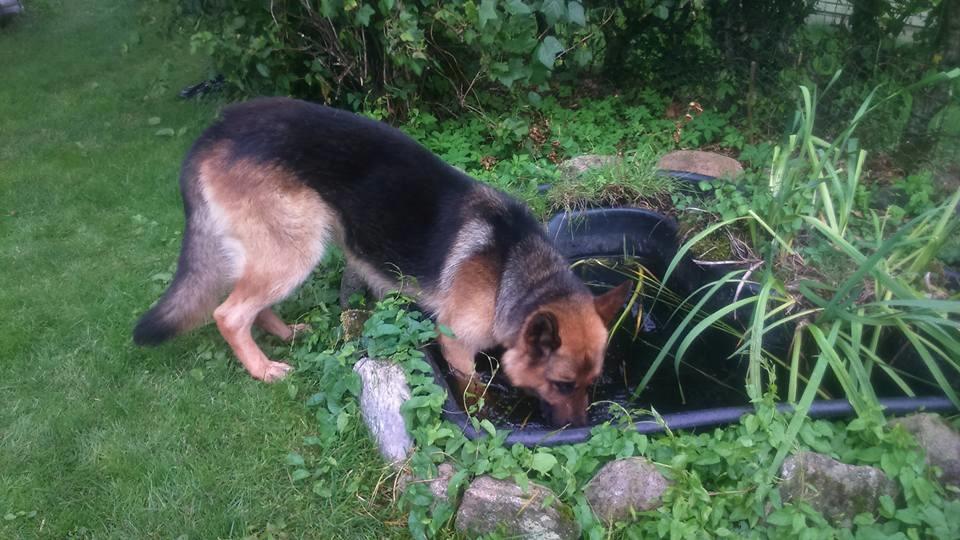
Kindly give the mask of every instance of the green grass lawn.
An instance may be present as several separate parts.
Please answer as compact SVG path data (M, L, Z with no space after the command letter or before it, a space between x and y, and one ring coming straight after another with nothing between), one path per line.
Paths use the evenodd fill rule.
M161 24L144 25L138 1L52 1L26 3L31 12L0 31L0 425L0 538L227 538L281 531L293 538L405 536L405 520L383 489L373 492L383 467L360 425L315 451L337 456L340 464L332 496L323 499L290 478L284 458L291 451L304 453L303 438L314 433L301 395L292 400L286 383L270 386L255 382L236 366L216 332L210 326L152 351L136 348L129 337L134 320L157 298L179 249L182 212L176 181L179 163L190 142L216 114L220 103L178 101L176 90L207 75L201 60L190 55L185 41L163 37ZM155 134L166 127L175 131L173 136Z

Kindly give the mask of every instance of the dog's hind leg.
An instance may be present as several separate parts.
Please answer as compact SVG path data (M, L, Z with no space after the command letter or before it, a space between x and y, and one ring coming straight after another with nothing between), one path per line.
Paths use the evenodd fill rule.
M269 307L284 298L305 280L321 257L323 250L322 243L314 242L315 248L312 253L304 253L298 244L283 244L270 246L269 253L261 252L261 256L248 261L244 271L224 303L214 311L214 318L219 330L247 371L255 378L269 382L281 378L291 369L289 365L269 359L255 343L251 334L252 325L256 324L283 339L291 339L296 329L284 323Z
M286 342L292 341L296 334L309 330L309 325L304 323L290 324L285 323L272 309L268 307L260 311L255 320L254 324L263 330Z
M252 339L251 328L261 312L279 299L270 294L272 283L255 274L245 274L237 283L225 302L214 311L214 318L221 334L230 346L243 366L254 378L269 382L282 378L292 367L287 364L270 360Z
M336 216L317 193L278 166L223 158L215 149L207 161L201 164L199 179L212 214L222 225L226 244L234 246L236 266L233 288L226 300L214 310L214 318L219 330L245 368L255 378L269 382L281 378L291 369L289 365L268 359L254 341L251 332L254 323L284 339L291 337L295 329L283 323L269 308L285 298L308 277L322 256L337 227Z

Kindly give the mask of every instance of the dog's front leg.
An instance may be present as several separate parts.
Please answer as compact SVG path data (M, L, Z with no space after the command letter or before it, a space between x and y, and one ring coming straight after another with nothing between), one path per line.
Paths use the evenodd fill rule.
M456 381L456 391L467 409L475 404L479 398L483 396L485 388L476 376L475 357L480 350L456 338L441 335L439 339L443 355Z
M475 375L475 357L478 350L466 344L461 340L454 337L449 337L445 335L441 335L439 339L442 349L442 353L456 378L468 380Z

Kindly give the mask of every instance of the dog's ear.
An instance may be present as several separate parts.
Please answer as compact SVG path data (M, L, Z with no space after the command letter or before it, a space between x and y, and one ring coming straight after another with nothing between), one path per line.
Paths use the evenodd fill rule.
M594 298L595 309L603 322L605 326L609 327L614 318L622 308L632 288L632 282L626 281L615 288L601 295Z
M546 357L551 353L560 347L561 343L559 332L559 324L556 317L553 313L546 311L541 311L534 314L530 319L525 330L524 335L526 341L531 351L531 355L537 359L541 359Z

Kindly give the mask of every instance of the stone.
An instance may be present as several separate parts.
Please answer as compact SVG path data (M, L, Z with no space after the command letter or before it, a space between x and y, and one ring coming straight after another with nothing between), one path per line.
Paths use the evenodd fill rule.
M391 361L362 358L353 368L359 374L361 381L360 409L364 421L375 441L381 454L388 463L398 465L407 459L414 446L413 441L406 429L405 423L400 409L404 402L410 398L411 394L403 369L397 364Z
M619 164L622 160L619 156L611 155L599 155L587 154L568 159L559 164L558 168L565 179L574 179L588 171L601 168L612 165Z
M926 452L926 462L930 465L938 467L941 471L939 479L942 484L960 487L960 434L939 415L930 413L920 413L890 420L890 425L899 425L914 436L920 446Z
M823 514L828 521L839 527L850 528L855 516L862 513L874 513L878 507L880 496L887 495L895 499L899 492L897 484L876 467L847 465L821 454L810 452L800 452L786 459L781 469L780 495L784 502L804 501Z
M743 167L737 160L715 153L710 152L682 150L669 153L661 158L657 166L657 170L693 173L713 178L735 178L743 173Z
M613 461L605 465L588 484L585 490L585 496L595 514L609 525L630 519L632 512L641 512L651 510L660 506L662 496L670 483L651 462L641 457L632 457Z
M445 462L438 465L438 472L437 476L431 479L419 479L408 473L400 476L397 482L397 492L401 493L405 491L409 485L416 483L426 483L431 491L434 501L431 506L434 507L441 502L448 501L449 494L448 491L449 483L456 471L451 463Z
M362 334L364 325L366 321L370 316L371 312L367 310L351 309L346 309L341 312L340 317L341 323L343 330L343 340L351 340L359 338Z
M22 12L24 10L20 0L0 0L0 19L3 19L7 17L12 17Z
M489 476L480 476L473 481L465 492L455 519L455 529L473 536L501 531L511 538L553 540L574 539L580 537L580 527L573 519L572 510L558 501L550 489L530 482L526 494L514 481L497 480ZM549 498L553 501L544 508L543 503Z

